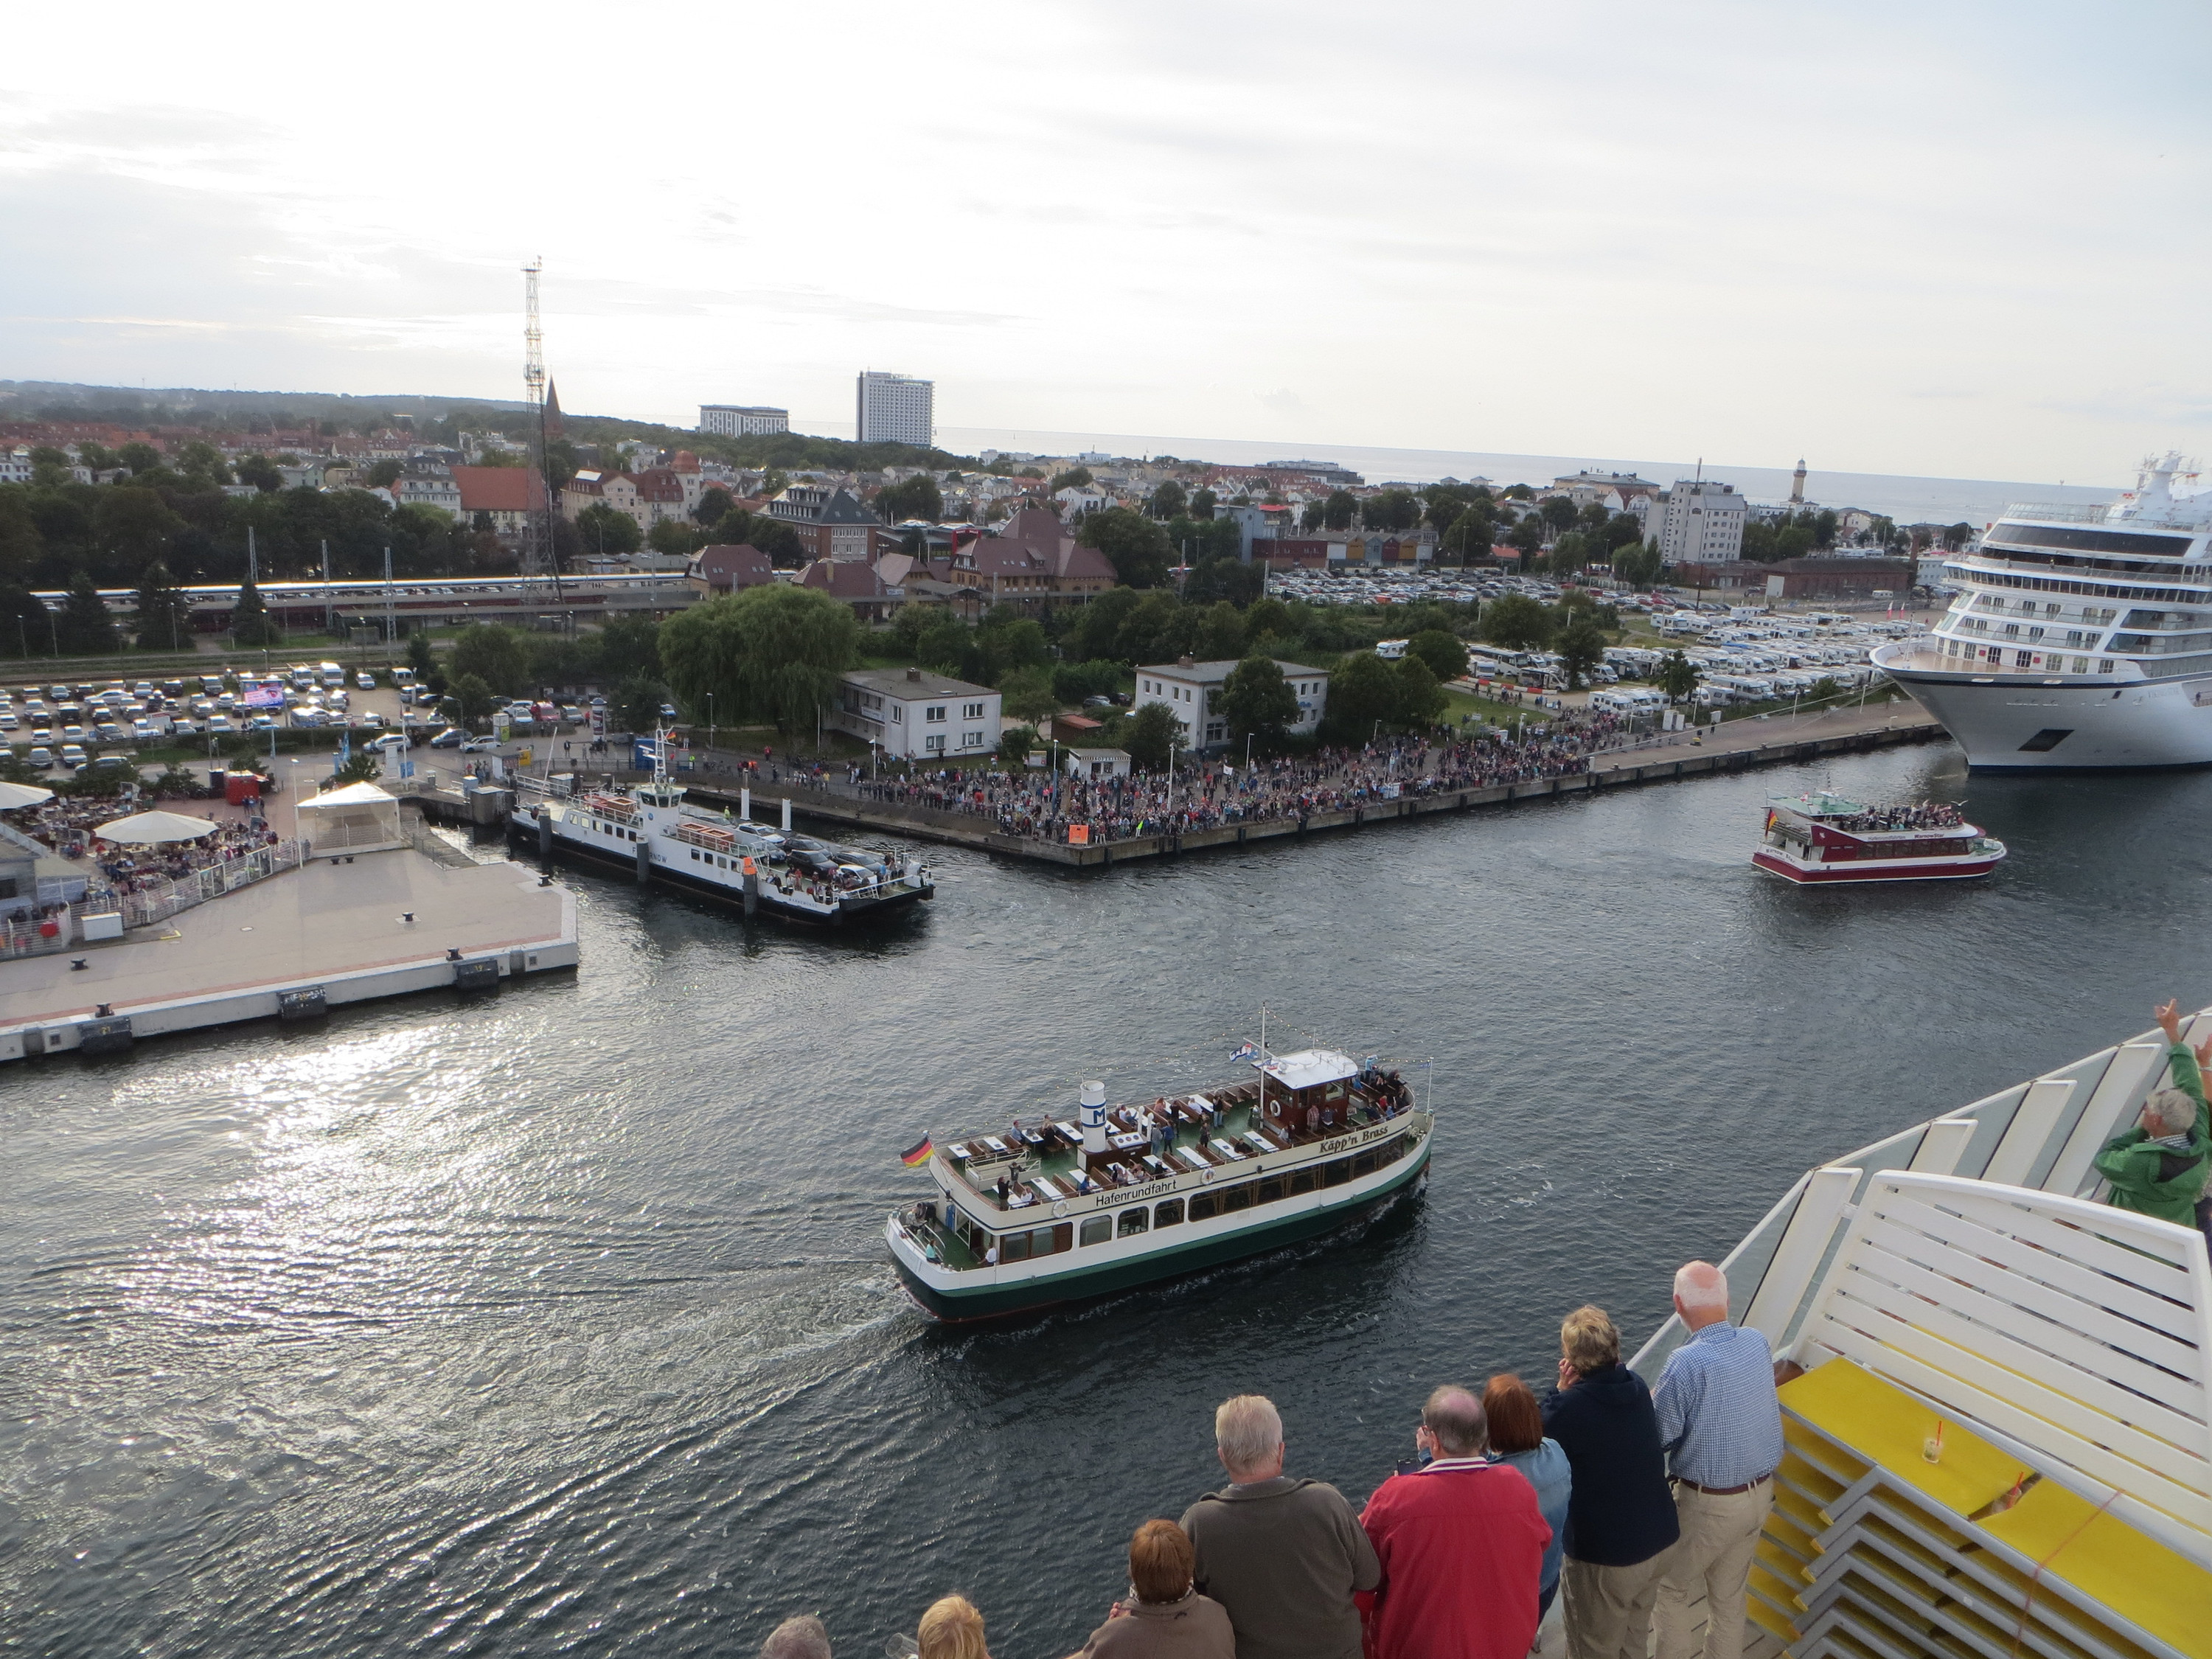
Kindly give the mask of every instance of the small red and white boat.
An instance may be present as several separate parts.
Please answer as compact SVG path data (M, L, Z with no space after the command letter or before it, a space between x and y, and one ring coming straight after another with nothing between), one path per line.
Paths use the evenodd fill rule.
M2002 842L1984 836L1953 805L1932 803L1867 805L1822 791L1796 797L1771 797L1761 844L1752 857L1756 866L1796 884L1813 884L1971 878L1987 875L2007 854Z

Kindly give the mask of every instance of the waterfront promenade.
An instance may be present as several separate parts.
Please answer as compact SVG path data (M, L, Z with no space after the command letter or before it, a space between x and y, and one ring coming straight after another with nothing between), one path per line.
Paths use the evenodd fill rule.
M1070 868L1092 868L1330 831L1373 827L1431 815L1747 769L1942 738L1943 729L1913 704L1902 702L1811 714L1731 721L1715 732L1685 733L1571 756L1572 769L1553 770L1532 761L1519 771L1551 774L1422 789L1419 768L1402 770L1397 796L1223 822L1155 830L1071 845L1066 834L1009 833L998 809L960 811L916 801L879 799L867 783L791 774L773 781L766 768L750 783L756 817L772 818L772 804L788 794L796 815L845 827L932 841ZM706 755L715 769L685 776L690 797L704 805L739 805L738 779L747 756ZM1382 771L1380 757L1372 767L1347 766L1339 775Z

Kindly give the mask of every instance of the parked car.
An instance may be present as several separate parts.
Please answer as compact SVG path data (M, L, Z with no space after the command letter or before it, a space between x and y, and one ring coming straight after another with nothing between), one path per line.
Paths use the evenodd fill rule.
M44 745L32 747L27 757L27 763L32 768L42 770L49 769L54 764L54 757L51 750Z
M85 763L87 757L86 752L81 744L74 742L64 744L59 758L63 765L72 769Z
M428 746L438 748L459 748L467 741L469 734L459 728L448 727L441 731L427 740Z
M233 732L238 729L228 714L218 713L209 719L205 730L214 734L224 734Z
M171 735L179 737L195 737L200 734L203 729L198 722L187 717L173 720L170 729Z
M363 747L395 754L409 747L407 738L401 733L392 732L368 738Z
M460 748L463 753L483 752L496 753L501 746L500 740L494 737L478 737L470 738L461 744Z
M365 690L374 690L376 683L374 677L370 672L362 671L356 673L355 682L357 688Z

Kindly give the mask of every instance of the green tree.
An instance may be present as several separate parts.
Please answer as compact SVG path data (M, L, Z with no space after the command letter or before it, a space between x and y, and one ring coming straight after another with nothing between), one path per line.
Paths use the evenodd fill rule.
M1568 678L1570 689L1580 689L1586 684L1593 671L1602 660L1607 640L1590 614L1578 611L1561 633L1555 647Z
M1449 704L1449 698L1429 665L1420 656L1410 653L1396 664L1392 677L1396 682L1395 724L1413 729L1429 725L1442 716Z
M426 682L437 667L434 646L427 632L418 631L409 635L407 645L407 664L419 679Z
M169 510L155 490L134 487L112 486L100 491L94 515L94 534L102 551L127 568L140 567L160 556L166 541L185 527L185 521Z
M1699 672L1697 666L1687 659L1683 651L1678 648L1668 655L1662 664L1656 684L1672 702L1680 703L1694 693L1699 680Z
M1662 566L1662 556L1656 549L1638 544L1615 548L1612 556L1612 568L1616 577L1636 589L1648 589L1657 577Z
M1456 555L1462 565L1471 560L1489 558L1494 541L1496 525L1486 503L1476 503L1452 520L1451 527L1440 536L1439 549L1446 554Z
M658 678L662 672L657 645L661 624L651 617L611 617L602 627L599 640L599 675L608 684L637 673Z
M1000 686L1006 674L1028 667L1042 670L1050 659L1050 647L1041 623L1009 610L991 612L975 635L980 661L975 665L983 684Z
M1131 587L1156 587L1166 580L1172 550L1159 525L1127 508L1109 507L1087 516L1077 538L1084 545L1099 550L1115 567L1119 582Z
M1324 732L1334 742L1365 742L1379 723L1395 724L1401 700L1400 684L1390 664L1367 651L1351 653L1340 660L1329 682Z
M1506 537L1506 544L1520 550L1524 558L1539 551L1543 544L1543 525L1538 515L1528 514L1519 520Z
M1162 773L1168 768L1173 750L1183 742L1182 726L1165 703L1152 702L1144 705L1121 724L1121 745L1130 756L1133 765L1147 772Z
M489 685L477 674L468 672L455 676L442 706L449 717L464 725L473 725L488 718L496 705L496 699Z
M709 487L702 492L699 504L693 511L692 516L698 524L710 529L719 524L721 519L733 508L734 500L729 490L719 485Z
M274 463L266 456L258 453L247 456L237 463L234 470L240 483L249 484L264 493L275 493L283 489L283 480ZM371 485L388 485L398 477L400 469L398 462L382 462L370 471ZM376 475L386 467L391 468L390 477L380 479Z
M194 441L183 447L178 456L174 469L186 485L198 489L211 489L233 482L233 473L219 451L212 445L204 441Z
M654 732L665 718L660 711L668 700L667 689L659 681L643 673L634 673L623 679L617 686L610 701L620 729L635 734Z
M1233 736L1267 744L1279 739L1299 720L1297 697L1275 660L1256 654L1242 660L1225 679L1218 704Z
M1358 510L1358 501L1346 490L1340 489L1332 491L1323 504L1322 522L1326 528L1335 530L1349 529L1353 518Z
M269 616L256 584L249 578L241 581L238 599L232 613L231 630L234 644L243 647L260 647L279 642L283 635L280 625Z
M1203 660L1218 661L1240 658L1244 649L1245 619L1232 603L1221 599L1196 614L1189 641L1191 654Z
M532 690L528 641L522 634L501 625L477 623L464 628L455 638L449 660L449 672L457 681L461 676L474 675L501 696L514 696Z
M1079 660L1119 659L1117 642L1121 627L1145 597L1130 587L1117 586L1098 595L1080 608L1062 643L1067 655Z
M90 656L113 653L120 646L114 623L89 572L80 569L70 580L58 619L59 647L64 654Z
M39 526L29 508L27 491L15 486L0 486L0 583L28 584L43 552L44 544Z
M1171 478L1160 483L1148 500L1147 510L1154 519L1165 520L1185 515L1188 504L1188 495L1181 483Z
M1479 628L1483 640L1510 650L1528 650L1543 646L1552 635L1552 618L1540 602L1526 595L1508 593L1491 600L1481 608Z
M1003 727L997 750L998 759L1003 767L1018 775L1026 768L1028 756L1037 747L1038 733L1035 726L1028 725L1013 725Z
M678 518L664 518L655 522L647 536L647 543L653 551L665 555L686 556L695 551L706 540L706 532Z
M999 686L1006 714L1030 726L1058 712L1061 702L1054 690L1051 678L1042 666L1027 666L1011 671L1001 681Z
M1192 494L1188 504L1188 517L1197 520L1212 520L1218 507L1218 498L1217 493L1210 488L1201 487Z
M145 568L137 595L136 633L137 644L141 649L179 650L183 641L193 638L187 599L173 582L166 564L157 560Z
M1429 629L1415 634L1408 640L1408 653L1421 658L1441 683L1462 678L1467 672L1468 654L1465 644L1455 635L1443 629Z
M382 773L381 756L375 749L365 746L355 750L349 758L333 771L329 787L337 787L356 783L374 781Z
M839 676L856 660L861 630L850 607L818 591L778 582L707 601L678 615L661 627L659 647L666 678L686 707L702 708L707 692L714 692L723 720L769 720L784 733L813 727L821 711L835 701Z
M584 508L574 520L586 552L592 554L620 554L635 551L642 542L642 533L633 518L601 501Z
M1538 503L1537 515L1555 536L1573 527L1577 516L1577 511L1572 501L1565 495L1553 495Z
M943 494L937 482L927 472L921 472L879 491L875 500L876 509L888 522L895 523L916 518L935 523L941 521L945 512Z
M1362 522L1367 529L1385 532L1399 532L1415 526L1422 515L1422 503L1412 491L1403 489L1387 489L1367 499L1361 507Z
M161 456L152 446L142 441L125 443L118 453L118 463L128 467L134 475L155 470L161 465Z
M1079 465L1054 475L1047 485L1048 495L1055 495L1061 489L1066 488L1086 488L1095 481L1093 476L1088 468Z

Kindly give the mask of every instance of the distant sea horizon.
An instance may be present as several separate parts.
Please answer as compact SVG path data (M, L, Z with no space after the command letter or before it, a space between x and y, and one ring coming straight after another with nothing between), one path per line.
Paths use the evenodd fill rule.
M1553 477L1583 470L1634 473L1662 486L1698 475L1729 483L1754 502L1785 502L1791 490L1791 468L1588 454L1553 455L1303 443L1294 441L975 427L939 428L939 447L970 455L988 448L1063 457L1093 451L1132 459L1164 454L1224 465L1255 465L1280 460L1330 461L1358 472L1370 484L1429 484L1446 479L1547 484ZM1966 522L1984 527L2014 501L2108 503L2120 493L2118 487L1833 471L1809 466L1805 496L1814 506L1863 509L1889 516L1902 524Z

